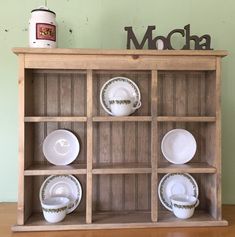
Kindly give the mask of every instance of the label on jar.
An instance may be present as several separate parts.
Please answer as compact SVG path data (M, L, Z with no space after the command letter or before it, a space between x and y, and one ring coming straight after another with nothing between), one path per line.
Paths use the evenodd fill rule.
M43 40L47 40L56 41L56 26L51 24L43 23L36 23L36 39Z

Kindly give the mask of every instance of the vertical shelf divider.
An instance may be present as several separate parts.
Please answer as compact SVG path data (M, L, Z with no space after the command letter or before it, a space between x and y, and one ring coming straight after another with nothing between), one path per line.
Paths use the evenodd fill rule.
M92 223L92 168L93 140L92 121L92 70L87 70L87 179L86 188L87 186L86 195L86 223Z
M17 215L17 224L19 225L23 225L25 221L25 211L24 198L25 200L24 193L25 188L24 185L24 169L25 151L24 147L25 133L25 126L24 122L25 108L24 104L25 98L25 58L24 54L20 54L19 57L19 77L18 81L19 99L19 138L18 136L19 142L18 154L19 168L19 174L18 185L19 189L18 194Z
M218 220L222 220L222 212L221 207L222 209L221 184L221 80L221 58L217 57L216 60L216 96L215 94L216 100L216 130L215 134L216 138L216 149L215 153L216 157L216 163L215 161L217 173L216 174L216 180L215 184L216 188L216 204L215 211L216 209L215 218Z
M158 207L157 188L158 179L157 170L157 163L158 145L157 138L158 140L157 133L158 135L157 120L157 86L158 74L157 70L152 70L151 73L151 114L152 118L151 127L151 165L152 169L151 180L151 218L153 222L157 222L158 218Z

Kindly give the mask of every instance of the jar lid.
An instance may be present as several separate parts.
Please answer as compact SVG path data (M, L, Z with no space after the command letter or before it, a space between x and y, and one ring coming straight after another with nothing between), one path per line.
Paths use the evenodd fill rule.
M31 13L37 11L44 11L49 12L55 15L56 15L56 13L50 10L46 7L45 6L41 6L37 8L32 10Z

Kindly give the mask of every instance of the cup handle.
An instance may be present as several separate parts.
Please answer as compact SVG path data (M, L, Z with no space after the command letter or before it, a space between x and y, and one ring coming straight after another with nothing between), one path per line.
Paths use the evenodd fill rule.
M198 198L195 204L195 209L199 204L200 202Z
M137 105L134 107L132 108L135 110L141 107L141 101L139 101Z

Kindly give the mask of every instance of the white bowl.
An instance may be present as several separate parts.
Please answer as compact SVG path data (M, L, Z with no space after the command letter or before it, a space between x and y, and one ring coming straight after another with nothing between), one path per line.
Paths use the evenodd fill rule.
M50 223L56 223L62 221L65 217L67 213L67 210L69 202L70 202L68 198L64 197L49 197L51 198L44 199L41 203L42 208L44 217L46 221L47 221Z
M196 152L197 145L194 137L191 133L184 129L174 129L165 134L165 135L162 140L161 147L162 152L165 158L170 162L176 164L182 164L186 163L192 159Z

